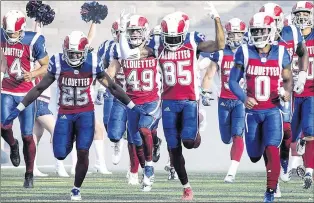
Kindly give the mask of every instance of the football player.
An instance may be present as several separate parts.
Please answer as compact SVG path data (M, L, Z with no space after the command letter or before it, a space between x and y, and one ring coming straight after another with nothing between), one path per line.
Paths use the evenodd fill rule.
M272 3L267 3L260 8L259 12L266 12L273 16L276 23L277 33L275 39L281 45L285 46L288 51L292 60L292 55L296 55L299 65L302 69L306 68L308 63L308 55L302 35L300 29L293 25L288 26L284 26L284 14L282 8L278 4ZM289 181L291 179L292 169L288 168L289 160L290 146L292 137L291 126L292 111L291 110L291 102L284 104L284 102L281 102L281 110L283 113L283 126L284 134L282 143L280 147L281 176L280 174L281 179L285 182ZM278 198L280 194L276 194Z
M5 129L19 114L24 112L25 108L40 96L42 92L56 80L58 84L59 93L58 98L59 111L53 137L53 144L54 156L60 160L64 160L71 151L73 147L73 141L76 140L77 155L78 159L76 167L74 186L71 192L71 200L81 200L80 188L87 172L89 163L89 149L93 140L95 128L95 124L94 105L91 98L90 87L94 79L98 79L99 82L109 88L112 94L114 95L130 108L134 108L141 112L145 112L136 106L118 85L117 86L103 70L102 66L99 65L99 61L97 55L92 53L88 53L89 45L87 37L81 31L74 31L65 37L63 45L63 53L59 53L51 57L49 64L48 72L44 77L24 98L6 119L3 123Z
M17 107L19 102L23 99L27 92L31 90L34 86L33 79L46 73L48 65L49 58L46 51L45 44L45 38L38 33L26 31L26 19L24 14L18 10L10 10L3 18L3 27L1 30L1 47L7 62L7 69L2 82L1 101L1 135L6 142L10 145L11 150L10 157L12 164L16 167L20 165L19 145L18 140L13 138L12 123L3 128L3 123L13 110ZM33 188L33 174L34 162L36 151L36 146L33 139L33 130L34 122L35 104L32 103L19 115L20 125L23 143L23 151L26 168L24 188ZM38 61L41 66L39 69L35 70L33 68L34 61Z
M161 80L158 63L155 57L153 55L145 57L141 57L140 59L130 59L118 61L119 60L113 60L108 69L109 76L114 77L121 70L126 79L126 92L132 100L147 112L149 112L153 115L147 116L141 115L137 112L132 110L127 111L128 126L129 136L133 141L136 146L136 151L140 164L143 169L143 191L150 190L154 181L153 152L153 143L152 130L155 129L161 116L160 103L160 86ZM128 43L131 48L141 47L145 46L149 36L148 20L144 16L138 15L132 15L129 20L125 18L126 16L121 15L120 23L121 31L121 38L127 38ZM139 131L140 137L138 134Z
M192 200L194 196L190 185L185 167L185 161L182 152L181 140L184 146L188 149L198 148L201 142L201 138L198 131L199 129L198 115L199 83L197 60L197 52L214 52L224 48L225 44L224 34L219 15L215 8L211 2L207 2L208 6L204 9L209 10L210 17L215 20L216 36L216 41L211 40L205 41L205 36L198 32L188 32L184 17L173 13L164 17L161 23L162 31L161 37L150 41L148 47L142 47L135 49L130 49L127 40L121 39L120 44L121 54L123 59L128 59L133 58L139 59L142 55L154 53L161 67L163 74L163 92L161 97L162 101L162 117L164 133L168 146L171 150L174 166L183 187L183 193L182 200Z
M309 189L311 186L313 181L314 157L314 81L314 37L313 20L314 6L313 2L307 1L298 1L292 9L292 23L296 26L301 29L309 56L309 63L307 67L302 67L302 65L294 59L293 68L293 73L295 74L294 89L294 111L292 121L293 142L298 141L297 150L300 154L304 153L303 157L305 169L304 184L304 189ZM302 130L303 140L298 138Z
M231 70L229 81L230 90L245 104L245 139L247 152L252 162L255 163L259 161L265 151L265 161L267 176L267 187L264 198L264 202L273 202L276 189L280 173L280 161L279 148L281 143L283 122L280 110L280 98L287 102L290 98L290 93L292 89L292 80L290 55L285 47L280 45L274 45L275 37L277 30L274 17L266 12L259 12L254 15L249 22L249 33L250 45L245 44L239 47L236 52L234 58L234 66ZM240 87L239 82L242 77L244 80L244 90ZM281 81L283 81L283 91L281 90Z
M243 153L244 147L243 137L242 137L244 130L244 107L242 102L230 91L228 83L231 68L233 67L233 56L236 50L243 42L243 36L246 31L246 26L244 22L238 18L232 18L225 24L226 36L227 36L226 40L227 44L224 50L206 55L213 61L208 68L202 83L203 91L210 92L211 84L216 72L219 71L220 80L221 86L218 104L218 109L219 127L222 141L226 144L232 143L230 154L231 158L231 164L224 180L225 182L230 183L234 182L235 177L239 163ZM203 98L202 102L204 106L209 106L210 104L206 96L201 98Z

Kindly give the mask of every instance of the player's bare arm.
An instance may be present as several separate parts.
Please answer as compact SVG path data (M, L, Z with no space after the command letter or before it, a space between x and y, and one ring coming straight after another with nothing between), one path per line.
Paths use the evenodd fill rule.
M107 70L107 74L112 78L114 78L115 77L117 72L119 72L119 71L121 67L120 63L119 62L117 59L115 59L111 61L109 66Z
M215 52L224 49L225 45L225 38L224 34L223 27L222 25L219 17L216 17L215 19L215 23L216 37L215 41L211 40L206 41L202 42L198 45L198 50L204 52Z
M44 77L35 87L30 90L24 98L21 103L26 107L29 105L39 97L42 93L45 90L55 81L55 77L50 73L47 73Z
M103 72L97 76L98 81L109 90L111 94L123 103L123 104L128 105L130 104L131 100L122 88L112 80L112 78L105 72Z
M282 98L285 102L289 101L291 97L290 94L291 96L292 86L292 77L291 64L287 65L282 71L283 86L285 91L285 93Z
M209 66L207 67L205 75L202 82L202 89L209 90L211 88L213 79L217 70L217 66L218 67L216 63L212 61L211 61Z
M300 71L304 71L306 72L308 68L309 62L309 57L308 52L306 46L304 42L300 43L299 43L297 47L296 53L298 56L298 66Z

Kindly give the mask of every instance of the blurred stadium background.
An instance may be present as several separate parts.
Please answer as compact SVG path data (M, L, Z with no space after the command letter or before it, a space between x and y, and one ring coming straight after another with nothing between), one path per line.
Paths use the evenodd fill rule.
M194 1L98 1L108 6L109 13L106 19L97 25L97 32L94 40L91 45L97 50L99 45L105 40L112 39L110 28L113 21L119 17L120 10L124 8L132 10L147 17L150 23L151 28L159 23L162 17L171 12L180 10L186 12L190 17L190 30L196 30L205 34L208 39L214 39L214 25L213 20L206 16L203 10L204 2ZM184 150L184 154L186 158L186 164L188 171L223 171L227 172L228 167L230 163L229 158L230 146L225 145L221 142L219 133L217 113L217 101L213 101L211 107L200 107L207 112L207 125L205 131L201 132L202 138L202 144L197 150ZM83 21L80 16L80 8L84 1L50 1L43 3L48 3L56 12L55 18L52 23L44 28L43 33L46 39L46 45L49 55L62 51L62 43L65 36L74 30L79 30L84 31L87 35L90 24ZM249 18L267 1L215 1L214 4L221 17L223 24L233 17L237 17L248 23ZM38 164L40 169L44 172L46 171L39 166L53 166L55 163L50 142L50 136L46 131L40 143L38 153ZM110 142L105 134L106 149L105 152L107 166L109 170L113 171L120 170L126 171L129 163L126 144L120 165L114 166L111 161L111 157L112 151ZM239 168L239 172L252 171L258 171L265 172L263 160L256 164L252 164L248 158L245 151ZM6 12L12 9L18 9L26 13L25 8L27 1L1 1L1 19ZM158 129L159 137L163 139L160 159L156 166L156 170L162 170L168 159L165 140L163 134L161 121ZM280 1L276 2L283 7L285 13L289 14L295 1ZM52 99L50 103L50 109L56 114L55 85L52 86ZM21 141L19 126L17 119L14 124L14 135ZM96 113L98 120L102 121L103 112L102 107L96 105ZM94 149L92 146L90 156L90 166L94 166ZM33 27L33 20L28 18L27 26L30 31ZM71 155L65 161L66 166L71 164ZM11 162L2 166L2 167L11 166ZM22 157L22 145L20 145L21 159ZM8 154L10 149L5 148ZM24 166L24 161L21 161L21 165Z

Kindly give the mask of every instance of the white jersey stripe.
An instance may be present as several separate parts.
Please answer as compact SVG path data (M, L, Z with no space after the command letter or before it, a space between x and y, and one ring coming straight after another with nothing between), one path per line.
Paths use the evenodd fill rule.
M243 85L244 83L243 88L244 92L247 93L247 87L246 74L247 66L248 68L249 53L247 44L243 44L242 47L243 54L244 58L244 66L243 81L244 79Z
M198 75L198 71L199 71L198 67L196 53L197 55L197 44L196 44L194 36L195 36L195 32L191 32L190 35L190 43L191 43L194 54L193 59L193 64L194 79L193 77L194 83L194 88L196 102L197 100L198 102L200 95L199 95L200 93L199 89L200 85L200 81Z

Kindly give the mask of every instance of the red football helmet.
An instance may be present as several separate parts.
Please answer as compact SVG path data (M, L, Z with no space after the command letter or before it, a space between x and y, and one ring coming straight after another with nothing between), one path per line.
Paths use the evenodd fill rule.
M111 31L114 41L117 42L119 41L120 30L119 29L120 25L120 21L119 19L115 21L114 21L111 28Z
M21 11L17 10L10 10L3 18L3 28L5 32L6 36L6 39L9 44L14 44L18 42L23 38L25 29L26 29L26 20L25 16Z
M128 40L129 44L135 47L139 46L147 41L149 37L149 24L147 18L143 17L145 16L137 15L132 15L129 20L127 24L126 32L126 36Z
M182 16L174 13L170 14L169 14L163 18L162 23L161 21L162 35L161 33L163 43L166 49L170 51L175 51L182 47L184 43L186 37L187 31L187 27L186 22Z
M273 15L272 16L276 23L276 25L278 32L282 32L281 31L284 25L284 15L283 10L278 4L272 3L266 3L265 5L260 8L259 12L265 12L271 15Z
M189 22L189 16L185 13L181 11L177 11L172 14L180 16L184 19L186 25L185 27L187 33L189 29L190 20Z
M276 34L276 29L275 21L271 15L265 12L259 12L254 15L251 19L249 25L249 29L248 33L250 42L252 44L256 47L259 48L263 48L268 44L273 44Z
M243 43L243 39L245 32L247 32L246 24L241 20L238 18L231 18L225 25L225 29L227 36L226 40L228 45L233 49L237 48L238 47Z
M308 1L300 1L296 3L292 9L292 23L301 29L309 28L313 28L313 21L314 5L312 2Z
M75 67L79 66L84 63L87 57L88 50L89 46L89 42L88 39L83 32L79 31L72 31L69 35L65 37L63 45L63 52L64 58L68 65Z

